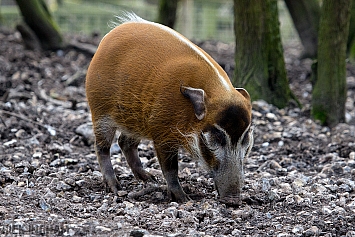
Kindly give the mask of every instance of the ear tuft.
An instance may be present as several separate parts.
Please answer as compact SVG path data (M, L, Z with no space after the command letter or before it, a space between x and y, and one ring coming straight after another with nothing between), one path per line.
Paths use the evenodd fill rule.
M250 96L248 92L243 88L235 88L238 92L242 94L246 99L250 100Z
M194 108L195 116L196 116L198 120L202 120L205 117L206 113L206 109L205 102L204 97L205 99L205 94L204 90L190 87L181 86L180 89L181 93L187 98L189 99L192 104Z

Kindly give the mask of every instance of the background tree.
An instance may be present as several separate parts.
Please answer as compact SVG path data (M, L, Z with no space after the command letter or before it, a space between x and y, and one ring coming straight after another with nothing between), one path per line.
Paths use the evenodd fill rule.
M273 104L280 108L284 107L289 104L290 99L294 97L289 87L284 61L279 28L277 0L234 0L235 29L236 45L235 60L236 64L235 71L235 76L233 80L233 84L239 87L243 87L247 89L251 96L252 100L263 99L269 103Z
M320 24L318 42L318 53L317 76L312 95L312 115L315 119L319 119L321 123L332 127L338 123L345 121L346 82L346 47L348 38L351 0L340 0L336 1L330 0L323 0L321 12Z
M157 22L165 25L171 27L169 28L174 28L176 17L176 15L178 0L160 0L159 7L159 14Z
M347 52L350 58L353 60L355 59L355 5L353 2L351 5L350 19L349 28L349 34L347 44Z
M59 28L53 19L44 1L45 0L15 0L21 12L23 19L24 23L20 24L18 28L22 36L25 43L28 47L38 47L38 45L45 50L54 50L62 47L63 40L61 35L59 32ZM38 41L37 45L35 41Z
M310 57L311 58L316 58L317 52L318 30L319 26L320 10L320 6L318 0L284 0L289 11L304 48L304 50L302 54L302 58Z

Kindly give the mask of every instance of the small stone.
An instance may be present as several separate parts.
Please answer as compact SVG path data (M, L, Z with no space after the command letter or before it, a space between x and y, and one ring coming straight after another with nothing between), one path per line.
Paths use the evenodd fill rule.
M75 186L75 180L71 178L67 178L63 181L66 183L70 185L71 186Z
M299 203L303 202L304 199L298 195L294 195L294 199L297 204L301 204Z
M84 180L79 180L74 183L79 187L83 187L83 185L84 185L86 181Z
M72 199L74 203L78 203L81 202L82 198L78 196L74 195Z
M231 234L233 235L231 236L241 236L242 234L242 232L238 229L234 229Z
M53 160L50 164L50 166L55 167L56 167L60 166L62 162L61 163L61 159L57 159Z
M93 175L98 177L102 177L104 176L100 173L102 172L97 171L93 171L92 174Z
M270 168L273 169L281 169L282 168L280 164L274 160L271 160L270 163Z
M328 215L332 213L332 211L329 206L323 206L322 208L322 212L324 215Z
M8 213L8 211L5 207L1 207L0 205L0 216L6 216L4 215Z
M146 235L149 235L149 232L147 230L143 229L135 229L131 231L129 235L129 236L134 237L142 237Z
M67 191L73 188L72 187L72 186L69 185L63 181L59 181L56 186L56 189L59 191Z
M267 113L266 115L266 119L267 118L271 121L276 121L277 120L277 116L275 114L271 113Z
M85 123L76 128L75 132L80 135L83 136L84 140L90 145L94 144L95 139L94 136L93 127L92 123Z
M353 190L349 185L345 184L341 184L339 187L339 189L341 189L343 191L347 192L351 192Z
M292 229L292 231L294 234L298 234L302 232L303 232L304 228L302 226L298 225L296 226Z
M113 231L109 228L102 226L96 226L95 229L102 232L110 232Z
M48 199L52 198L56 198L56 194L53 192L48 188L46 194L45 193L44 198Z
M74 230L70 228L71 229L69 229L65 232L62 234L65 236L74 236L75 235L75 231Z
M126 201L123 202L123 204L127 207L125 208L130 208L134 207L134 204L130 202Z
M312 226L312 227L308 229L304 232L304 236L318 236L319 234L319 230L317 226Z
M17 141L16 139L13 139L9 141L2 144L6 147L8 147L18 142Z
M22 181L20 182L18 182L17 186L22 187L26 186L26 183Z
M102 204L98 209L98 211L102 212L106 212L108 208L108 204L106 202Z
M276 236L279 237L286 237L291 236L287 233L280 233Z
M121 149L117 143L114 143L111 145L110 152L111 155L118 154L121 152Z
M349 157L350 159L355 160L355 152L353 151L354 152L350 152Z
M26 133L26 131L22 129L21 129L19 130L15 133L15 135L18 139L19 138L23 137Z
M128 193L129 192L121 190L117 192L117 195L120 197L126 196Z
M47 212L51 210L51 208L49 204L47 204L47 202L42 198L41 200L40 198L39 204L42 209L43 210Z
M262 190L263 192L267 192L271 187L271 185L268 179L262 178Z

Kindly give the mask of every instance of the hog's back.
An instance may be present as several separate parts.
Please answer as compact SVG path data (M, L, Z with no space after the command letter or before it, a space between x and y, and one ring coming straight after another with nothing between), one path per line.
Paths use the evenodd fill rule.
M120 129L139 137L153 139L159 136L174 136L170 133L173 128L186 130L193 129L190 125L196 122L192 106L179 90L181 85L204 89L211 95L214 95L208 88L217 88L218 84L213 77L215 73L208 63L197 55L195 51L180 39L181 35L176 36L157 26L141 23L126 23L117 27L107 34L101 42L96 53L93 58L88 70L86 81L87 98L91 109L93 122L97 121L106 116L114 120ZM202 51L204 55L210 59L212 63L216 64L210 57ZM220 70L219 65L214 65Z

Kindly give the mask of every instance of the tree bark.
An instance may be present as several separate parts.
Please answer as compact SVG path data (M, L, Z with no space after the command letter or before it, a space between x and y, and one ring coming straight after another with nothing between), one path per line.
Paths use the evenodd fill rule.
M350 59L354 60L355 58L355 4L353 3L352 2L350 17L349 30L349 34L347 44L347 54L349 55Z
M336 1L332 0L324 0L322 5L318 43L318 53L317 76L312 95L312 116L316 119L320 120L322 124L332 127L339 123L345 121L346 81L346 47L348 38L351 0L340 0Z
M318 0L284 0L292 18L296 29L303 45L304 49L302 56L304 58L310 57L311 58L316 58L317 52L318 31L320 14L320 8Z
M21 12L24 21L34 33L37 37L43 50L54 50L62 47L63 40L61 34L59 33L59 29L57 25L53 19L44 1L42 0L15 0Z
M277 0L234 0L235 30L236 42L235 63L236 61L235 76L233 80L233 84L239 87L243 87L248 90L251 96L252 100L262 99L280 108L287 106L291 98L294 98L289 87L283 55L283 50L281 42L278 17Z
M174 28L176 17L177 6L178 0L160 0L158 22L171 28Z

